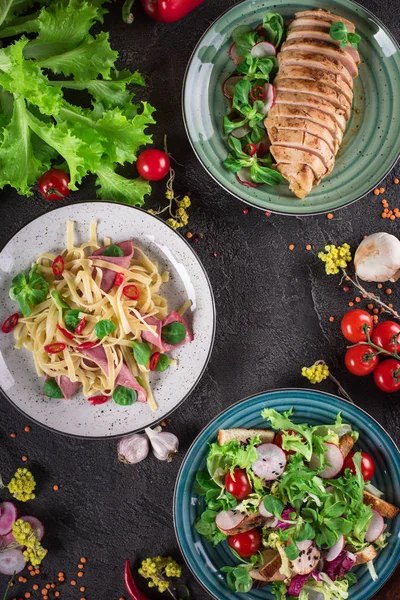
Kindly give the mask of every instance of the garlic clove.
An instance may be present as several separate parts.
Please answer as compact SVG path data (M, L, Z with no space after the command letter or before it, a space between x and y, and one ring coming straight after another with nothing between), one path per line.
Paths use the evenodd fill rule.
M149 450L149 442L148 437L144 434L133 434L121 438L118 443L118 457L119 461L125 464L135 464L140 462L147 457Z
M174 455L178 451L179 445L179 440L174 434L167 432L158 432L148 427L145 432L149 438L154 456L159 460L171 462Z
M379 232L369 236L362 241L358 247L354 257L354 263L357 276L362 280L374 282L397 281L400 277L400 240L393 235L383 232Z

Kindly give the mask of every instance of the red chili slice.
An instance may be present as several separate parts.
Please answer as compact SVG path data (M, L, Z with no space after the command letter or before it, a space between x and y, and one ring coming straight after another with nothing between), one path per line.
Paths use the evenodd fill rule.
M5 320L2 325L1 330L5 333L9 333L14 329L17 324L19 320L19 313L14 313L6 319Z
M85 342L76 346L76 350L81 351L90 349L98 345L98 342Z
M44 346L44 350L50 354L57 354L64 350L66 348L66 344L64 343L58 342L60 343L55 343Z
M261 86L256 86L251 89L250 94L250 98L254 101L262 101L265 99L266 95L266 90Z
M72 340L73 340L73 335L65 329L60 326L57 324L56 326L57 328L67 339Z
M156 369L160 355L160 352L156 352L151 355L149 366L151 371L153 371Z
M57 276L61 276L64 271L65 267L64 258L60 255L58 255L54 260L52 264L52 270L54 275Z
M117 286L119 286L123 283L124 279L124 274L122 273L118 273L115 279L114 285Z
M110 399L110 396L102 395L97 395L99 396L95 396L88 398L88 402L93 405L98 405L102 404L106 402Z
M244 152L250 156L252 156L257 152L257 148L255 144L251 143L249 143L243 148Z
M81 334L86 324L86 319L84 316L78 324L75 330L75 333L79 335L80 334Z
M139 298L139 291L138 289L135 285L131 284L126 286L125 286L122 291L123 295L128 298L134 300L138 300Z

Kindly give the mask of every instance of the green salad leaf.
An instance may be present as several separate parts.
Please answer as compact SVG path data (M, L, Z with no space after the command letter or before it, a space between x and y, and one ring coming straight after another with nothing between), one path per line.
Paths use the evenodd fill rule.
M110 245L102 252L102 256L119 257L125 256L123 251L119 246L115 245Z
M140 342L134 341L132 342L134 357L137 363L146 367L149 363L151 355L151 348L149 344L145 342Z
M67 329L72 333L74 333L77 327L81 321L84 315L84 314L81 310L75 309L71 309L66 312L64 316L64 322L66 326Z
M169 344L174 345L181 343L185 339L186 333L186 328L184 324L176 321L162 327L161 332L162 339Z
M247 446L242 446L239 441L233 440L223 445L216 443L211 444L209 453L207 459L207 469L211 477L218 485L223 486L223 479L229 470L232 474L236 467L244 469L250 469L251 465L257 460L257 452L256 445L261 443L260 438L257 436L249 440Z
M350 44L353 48L358 49L358 45L361 40L361 36L355 33L349 33L345 24L345 23L339 21L332 24L330 28L329 33L332 39L336 41L340 41L340 47L343 48Z
M45 381L43 389L44 394L50 398L56 399L60 399L64 398L64 395L56 381L55 378L50 378Z
M281 15L278 13L267 12L264 16L263 21L263 27L267 35L269 42L278 47L281 43L284 31L284 21Z
M135 403L137 399L137 394L136 390L120 385L114 389L112 396L115 403L122 406L127 406L131 405Z
M94 328L94 331L97 338L101 339L116 330L116 326L112 321L108 320L101 320L96 323L96 324Z
M19 304L23 316L29 316L31 313L34 306L38 305L46 299L49 287L47 281L38 273L38 266L36 263L30 270L27 276L24 272L18 273L12 280L9 292L10 298Z

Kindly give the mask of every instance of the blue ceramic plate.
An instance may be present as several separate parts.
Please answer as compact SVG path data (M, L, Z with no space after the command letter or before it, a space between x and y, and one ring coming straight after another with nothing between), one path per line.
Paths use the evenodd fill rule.
M210 175L229 193L246 202L264 210L293 215L318 214L340 208L360 198L372 190L394 165L400 152L400 53L398 45L385 26L367 9L349 0L246 0L235 4L210 26L198 43L188 64L183 89L183 113L187 134L197 157ZM362 38L359 47L361 62L358 76L354 81L354 97L352 114L332 174L315 187L305 199L298 199L289 189L287 180L275 187L264 185L254 189L240 184L234 174L224 169L222 163L228 152L222 130L223 116L226 111L226 102L222 92L223 81L235 70L228 53L233 30L240 25L258 26L267 11L278 12L287 20L293 18L295 11L321 8L351 20Z
M266 407L284 411L294 406L294 421L308 423L313 425L333 422L338 412L342 412L344 422L350 423L360 434L360 447L374 458L376 468L373 483L384 492L384 499L399 506L400 500L400 455L393 441L381 426L370 416L361 409L335 396L321 392L302 389L283 389L268 392L246 399L232 406L215 418L198 436L189 450L181 467L176 484L174 502L174 517L176 534L183 555L191 571L212 597L218 600L238 600L245 596L233 592L226 586L224 576L218 571L222 566L236 563L225 541L214 547L203 539L194 529L193 523L203 510L202 500L195 493L195 478L197 470L205 468L208 444L216 440L217 430L238 427L252 428L265 427L266 423L260 416L262 409ZM391 534L388 545L374 562L379 578L374 583L364 565L354 570L358 583L350 589L349 600L368 600L377 592L394 571L400 556L400 516L395 520L387 520L388 530ZM275 600L267 587L245 594L247 600Z

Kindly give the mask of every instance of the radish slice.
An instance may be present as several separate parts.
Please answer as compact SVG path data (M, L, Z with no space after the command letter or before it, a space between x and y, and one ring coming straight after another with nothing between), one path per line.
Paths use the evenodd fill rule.
M344 542L345 544L344 536L340 534L338 541L328 550L326 555L325 556L325 560L328 562L334 561L344 549Z
M245 519L245 515L244 515L238 511L230 510L226 511L222 511L216 515L216 524L219 529L223 532L228 532L233 529L239 526L241 522Z
M265 509L264 502L264 498L259 504L258 510L261 515L266 518L272 518L274 515Z
M40 520L33 516L24 516L20 519L30 524L35 533L38 540L40 541L43 539L44 535L44 526Z
M244 185L254 188L258 187L259 186L255 183L251 181L250 169L246 167L242 167L236 174L236 176L239 182Z
M277 479L284 472L286 465L286 456L283 450L277 445L270 443L264 443L257 447L258 458L252 465L252 469L255 474L262 479L269 481Z
M384 529L384 519L377 511L373 509L373 516L369 524L368 530L365 535L365 541L369 542L374 542L382 533Z
M251 130L250 126L247 123L233 130L231 133L232 136L238 139L240 139L244 137L248 134L249 134Z
M11 544L13 544L15 548L16 546L20 547L17 543L12 532L11 532L6 535L0 537L0 549L10 545Z
M234 94L234 89L237 82L243 79L243 77L241 76L229 76L225 81L223 85L223 92L226 97L230 99L233 98Z
M266 96L264 101L263 114L267 114L270 109L272 108L275 103L276 97L276 92L275 87L271 84L266 82L265 86Z
M300 552L302 552L308 550L311 546L313 542L310 540L304 540L306 541L296 542L296 544Z
M325 452L325 460L327 464L324 469L319 475L322 479L329 479L333 478L338 475L341 471L343 467L344 461L343 455L339 448L335 444L328 442L324 442ZM319 469L320 463L319 459L317 455L313 454L311 459L309 463L310 468L315 470Z
M3 502L0 506L1 510L0 521L0 535L5 535L9 533L12 529L12 525L17 519L17 509L12 502Z
M253 58L264 58L270 56L276 56L276 49L274 45L269 42L263 41L256 44L251 48L250 52Z
M22 551L19 549L10 549L4 551L0 553L0 574L11 576L15 573L20 573L24 568L26 564Z
M258 158L262 158L268 153L270 146L270 142L269 138L267 134L265 134L263 138L256 144L257 154Z
M239 65L244 60L243 58L237 51L236 43L233 43L230 47L229 51L230 57L234 63L235 65Z

